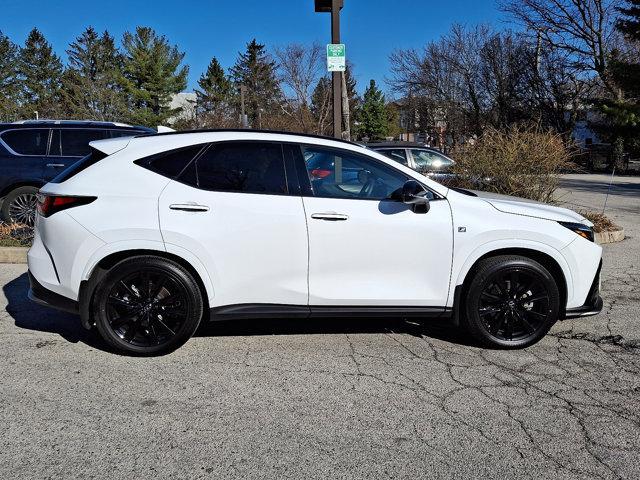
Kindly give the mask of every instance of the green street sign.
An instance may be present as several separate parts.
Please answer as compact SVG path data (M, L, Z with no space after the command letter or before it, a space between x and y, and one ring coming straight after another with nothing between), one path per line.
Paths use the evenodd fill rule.
M340 72L345 71L346 67L346 49L344 44L327 44L327 67L329 72Z

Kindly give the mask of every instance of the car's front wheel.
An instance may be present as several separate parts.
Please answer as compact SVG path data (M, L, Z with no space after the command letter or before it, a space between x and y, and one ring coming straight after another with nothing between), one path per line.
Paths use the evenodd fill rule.
M150 256L140 256L124 260L112 267L97 286L93 299L93 312L97 328L102 337L116 349L139 355L151 355L167 353L174 350L186 342L196 330L203 315L203 300L199 286L188 270L172 260Z
M483 345L496 348L521 348L534 344L544 336L558 319L560 303L559 289L553 277L545 267L531 259L519 256L498 256L482 260L475 269L475 273L466 289L464 321L469 332Z

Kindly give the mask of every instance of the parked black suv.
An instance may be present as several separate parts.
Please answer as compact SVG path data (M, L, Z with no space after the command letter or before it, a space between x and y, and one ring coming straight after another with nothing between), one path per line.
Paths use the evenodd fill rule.
M1 213L4 220L32 225L35 218L36 194L39 188L56 176L64 169L89 153L88 143L95 140L152 133L156 131L145 127L109 122L50 120L30 120L13 123L0 123L0 196L2 200Z

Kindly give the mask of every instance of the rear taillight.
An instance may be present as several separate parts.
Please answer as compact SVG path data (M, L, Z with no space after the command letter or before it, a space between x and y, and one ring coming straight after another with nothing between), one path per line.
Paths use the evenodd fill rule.
M332 172L331 170L323 169L312 169L310 173L312 177L316 179L320 179L328 177Z
M96 200L96 197L84 196L73 196L55 195L39 193L37 196L37 209L39 214L44 217L48 217L62 210L88 204Z

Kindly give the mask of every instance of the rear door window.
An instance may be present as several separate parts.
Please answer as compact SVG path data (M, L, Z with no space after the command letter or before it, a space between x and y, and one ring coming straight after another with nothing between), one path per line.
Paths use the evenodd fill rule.
M45 156L47 152L47 148L50 129L17 129L3 132L1 136L3 142L12 150L16 153L22 155Z
M406 166L408 166L407 154L405 149L387 149L385 150L380 150L380 154L381 153L397 162L398 162Z
M186 169L179 180L205 190L216 191L282 195L288 193L287 182L282 146L277 143L255 142L231 142L227 143L214 144L194 162L193 168Z
M89 142L107 138L107 131L99 129L61 129L62 156L81 157L88 155L90 152Z

